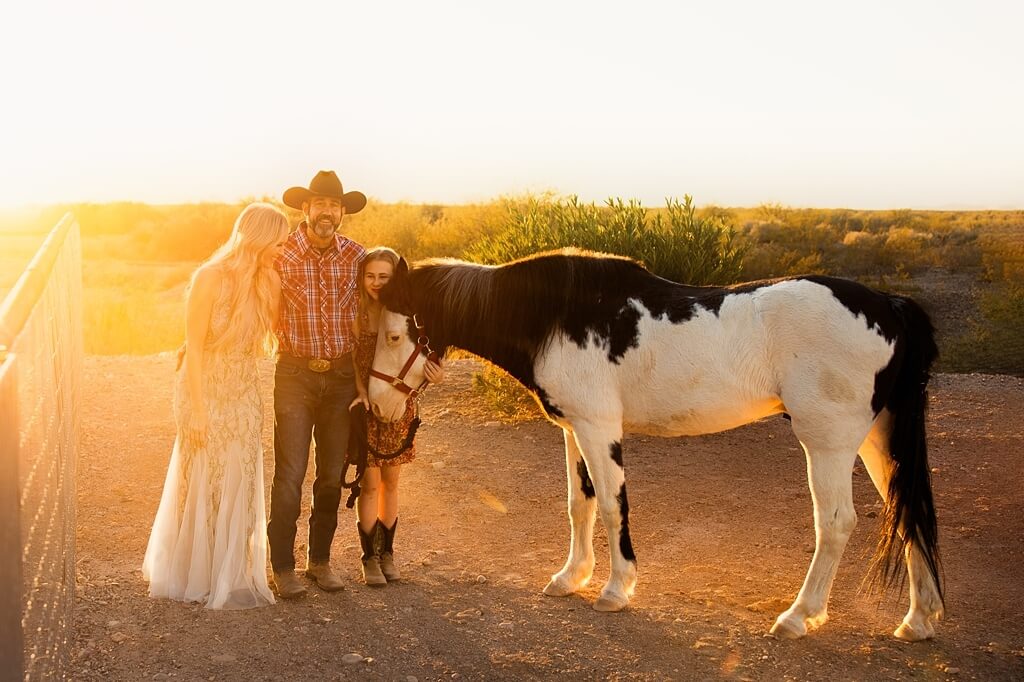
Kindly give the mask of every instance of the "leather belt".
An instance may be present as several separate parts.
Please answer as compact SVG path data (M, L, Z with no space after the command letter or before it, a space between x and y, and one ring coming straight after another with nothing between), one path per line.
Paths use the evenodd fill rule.
M282 353L279 355L278 362L307 369L319 373L323 373L333 369L351 368L352 364L352 358L350 353L335 359L302 358Z

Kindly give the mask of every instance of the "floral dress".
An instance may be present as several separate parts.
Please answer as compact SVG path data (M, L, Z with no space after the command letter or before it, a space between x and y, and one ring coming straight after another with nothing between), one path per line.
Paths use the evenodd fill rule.
M369 414L367 428L368 442L371 447L382 453L391 453L400 448L405 439L411 424L417 413L415 399L409 398L406 404L406 410L401 419L395 422L383 423ZM356 370L365 387L374 358L378 333L371 331L362 331L356 340L355 361ZM415 457L415 442L409 449L397 457L379 462L375 459L372 453L368 453L368 467L390 466L405 464L413 461Z

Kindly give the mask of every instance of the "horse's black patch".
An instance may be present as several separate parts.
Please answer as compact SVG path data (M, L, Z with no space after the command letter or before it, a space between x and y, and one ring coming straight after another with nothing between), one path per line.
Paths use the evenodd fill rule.
M592 481L589 476L589 472L584 461L581 458L577 464L577 472L581 480L581 490L587 500L595 497L595 490Z
M899 336L900 324L893 311L889 301L889 295L853 281L824 276L807 276L798 278L827 287L838 301L856 316L864 316L868 327L878 329L888 342L892 342Z
M534 390L542 407L548 416L554 418L560 418L564 417L564 413L555 405L550 400L546 392L538 386Z
M629 509L625 483L620 486L620 491L616 497L620 507L621 520L620 537L620 550L623 556L626 560L635 562L636 558L630 538L628 517Z
M868 327L878 330L888 342L894 343L893 355L887 365L876 373L871 405L874 414L877 415L885 406L896 380L904 351L905 342L902 324L894 308L902 297L892 296L855 282L831 277L819 276L809 276L801 278L829 288L835 298L855 316L863 316Z
M614 462L621 468L623 467L623 463L622 448L620 440L612 443L611 448L611 457Z

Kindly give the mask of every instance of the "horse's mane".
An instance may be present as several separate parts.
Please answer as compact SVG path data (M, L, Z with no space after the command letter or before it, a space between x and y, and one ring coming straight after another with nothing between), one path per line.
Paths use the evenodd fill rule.
M487 266L449 259L434 259L417 262L409 272L407 283L411 306L429 326L431 338L442 346L455 345L472 351L505 367L525 383L532 378L532 362L557 331L580 323L580 318L609 305L621 307L628 293L661 280L628 258L569 249L539 254L499 266ZM518 376L528 368L527 376Z

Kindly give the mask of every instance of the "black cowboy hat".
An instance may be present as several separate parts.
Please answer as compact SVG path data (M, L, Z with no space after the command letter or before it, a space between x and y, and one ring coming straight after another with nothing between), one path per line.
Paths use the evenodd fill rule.
M356 191L345 193L341 182L334 171L320 171L311 181L308 188L302 187L291 187L283 193L283 202L289 207L301 210L303 203L308 201L313 196L323 196L340 200L347 214L355 214L364 208L367 202L367 198L362 192Z

